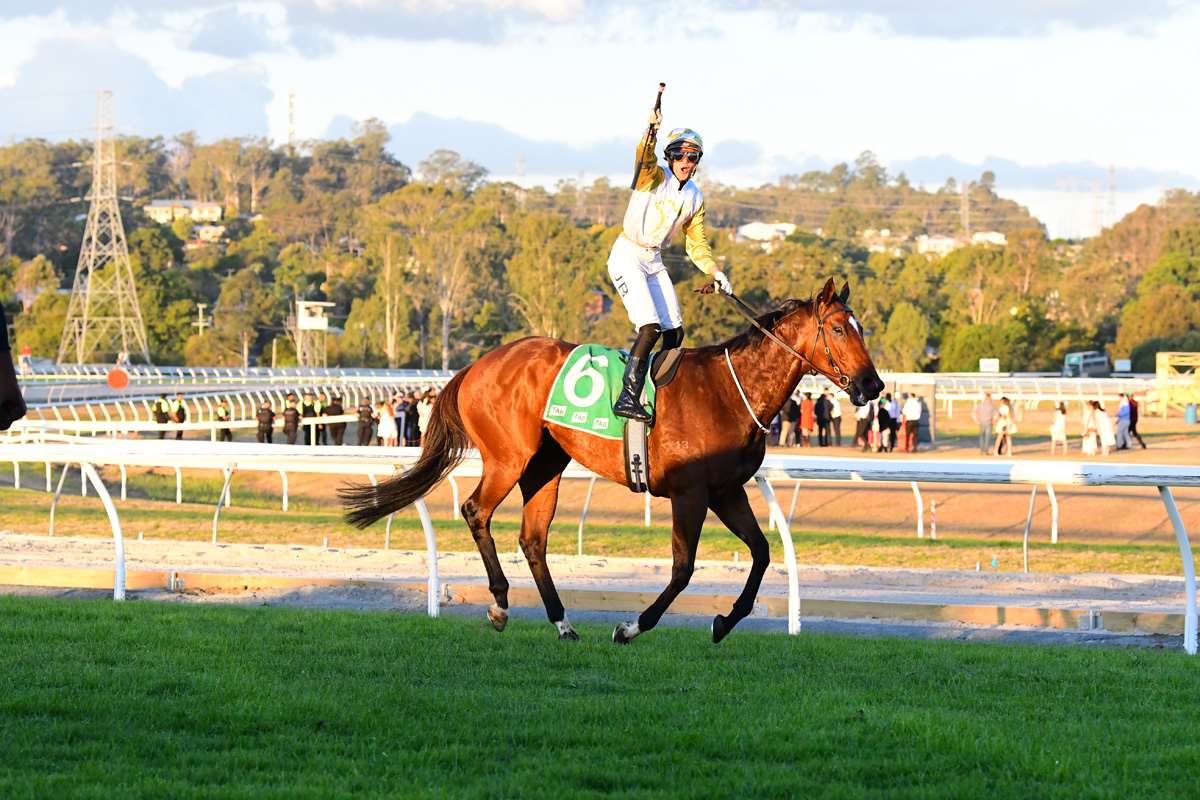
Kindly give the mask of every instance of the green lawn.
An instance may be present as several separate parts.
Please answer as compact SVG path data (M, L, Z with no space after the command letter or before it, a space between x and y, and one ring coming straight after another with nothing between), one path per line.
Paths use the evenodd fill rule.
M0 797L553 797L979 797L1187 796L1193 794L1200 752L1193 739L1200 663L1176 651L1051 648L736 633L718 647L700 630L656 630L623 649L609 643L609 628L581 625L582 642L557 642L548 624L516 621L498 635L481 620L429 619L414 615L0 598Z

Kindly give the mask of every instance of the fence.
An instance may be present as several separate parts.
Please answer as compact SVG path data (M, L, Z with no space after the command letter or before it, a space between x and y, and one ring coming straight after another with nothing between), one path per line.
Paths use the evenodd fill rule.
M1171 487L1200 487L1200 468L1174 466L1024 461L1003 462L958 460L897 461L809 456L768 456L754 478L769 508L769 521L781 536L788 579L788 629L793 635L800 632L799 591L795 555L788 520L777 501L772 480L859 482L1016 484L1039 486L1137 486L1156 487L1172 524L1181 556L1186 591L1184 649L1191 655L1197 652L1197 617L1195 571L1188 535L1172 495ZM124 597L124 547L119 514L95 467L101 465L156 467L206 469L221 470L226 478L214 511L213 536L215 542L220 509L229 502L231 480L236 471L273 471L286 478L288 472L368 476L371 480L411 466L419 452L412 448L292 448L278 445L232 444L219 445L196 441L109 441L94 440L0 444L0 461L79 464L85 483L90 482L102 501L113 531L115 550L114 600ZM415 504L425 536L428 573L427 610L431 617L438 614L437 548L431 517L423 499ZM483 464L475 453L452 473L457 477L479 476ZM572 461L563 477L596 479L597 475Z

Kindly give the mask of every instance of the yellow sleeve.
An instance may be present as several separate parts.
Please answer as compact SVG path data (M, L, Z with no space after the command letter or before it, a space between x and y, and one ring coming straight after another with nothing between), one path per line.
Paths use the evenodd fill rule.
M686 253L700 271L707 275L713 274L718 268L712 254L711 248L708 242L705 224L705 208L702 201L700 207L688 222L685 228L685 247Z
M638 172L635 186L637 191L652 191L660 185L664 175L663 171L658 165L655 151L656 143L656 131L651 128L639 142L636 157L638 161Z

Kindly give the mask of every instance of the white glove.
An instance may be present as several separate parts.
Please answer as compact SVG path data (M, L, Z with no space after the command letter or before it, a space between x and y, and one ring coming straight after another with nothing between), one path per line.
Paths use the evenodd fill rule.
M651 110L648 115L647 120L649 126L657 130L661 126L662 120L662 114L660 110Z
M716 286L717 290L726 294L732 295L733 293L731 284L723 271L717 270L711 276Z

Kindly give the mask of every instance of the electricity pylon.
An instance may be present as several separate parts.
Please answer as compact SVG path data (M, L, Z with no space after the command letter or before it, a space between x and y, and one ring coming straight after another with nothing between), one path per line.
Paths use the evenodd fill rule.
M89 359L123 351L150 361L144 324L137 297L117 196L115 146L112 134L111 91L98 92L96 138L94 143L92 184L88 197L90 204L66 320L57 359L58 363L86 363Z

